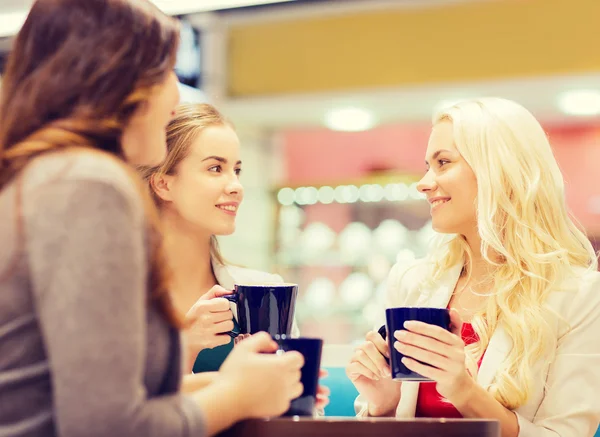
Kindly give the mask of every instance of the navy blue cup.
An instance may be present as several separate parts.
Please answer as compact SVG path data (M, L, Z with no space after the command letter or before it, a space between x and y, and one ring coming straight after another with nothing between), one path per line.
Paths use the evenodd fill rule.
M240 328L240 332L232 331L227 333L232 337L236 337L241 334L253 334L264 331L272 336L279 335L291 335L295 309L295 305L298 292L298 286L294 284L276 284L246 285L236 284L233 295L222 296L228 300L237 304L237 321Z
M290 338L285 335L277 335L273 337L278 345L278 351L299 351L304 357L305 363L301 370L301 382L303 385L303 392L301 396L292 401L289 410L282 416L313 416L315 410L316 398L318 387L323 343L323 339L311 338Z
M408 369L401 361L404 355L397 351L393 346L396 340L393 334L397 331L404 330L404 322L411 320L418 321L433 325L439 326L450 331L450 315L448 309L438 308L403 307L386 309L386 326L382 326L379 331L380 335L385 339L387 339L391 358L391 371L393 380L406 381L430 381L430 379Z

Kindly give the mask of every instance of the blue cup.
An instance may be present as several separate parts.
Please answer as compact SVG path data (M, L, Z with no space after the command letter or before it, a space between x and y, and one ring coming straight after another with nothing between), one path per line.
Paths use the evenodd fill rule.
M443 329L450 330L450 315L448 309L440 308L401 307L386 309L386 325L379 329L379 333L383 338L387 340L390 352L392 379L402 381L430 381L430 379L408 369L401 361L404 355L397 351L393 346L396 340L393 334L397 331L404 330L404 322L412 320L442 327Z
M222 296L228 300L237 304L237 322L241 330L228 332L231 337L236 337L241 334L253 334L263 331L268 333L272 336L281 335L291 335L295 309L295 305L298 292L298 286L294 284L272 284L248 285L236 284L233 295Z
M290 338L285 335L277 335L273 337L278 345L278 353L290 351L298 351L303 355L305 363L301 370L301 382L303 385L303 392L301 396L291 401L290 409L282 416L312 416L314 415L319 379L319 373L321 365L321 360L323 344L323 340L315 338Z

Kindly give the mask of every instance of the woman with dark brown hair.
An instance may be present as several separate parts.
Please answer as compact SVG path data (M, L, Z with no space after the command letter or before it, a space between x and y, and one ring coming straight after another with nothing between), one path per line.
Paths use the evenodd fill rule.
M4 75L0 105L0 375L0 436L200 436L213 434L241 419L282 414L301 392L300 369L303 360L299 354L261 354L277 349L268 335L256 335L240 344L222 366L219 374L192 381L198 390L180 394L182 364L180 336L181 320L167 290L160 235L153 203L131 165L156 165L165 158L165 131L179 99L173 68L178 41L178 25L145 0L37 0L16 40Z

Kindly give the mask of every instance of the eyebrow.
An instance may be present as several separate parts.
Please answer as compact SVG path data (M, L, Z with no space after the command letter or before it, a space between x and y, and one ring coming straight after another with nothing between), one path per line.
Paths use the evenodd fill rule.
M446 152L451 153L453 153L452 152L446 149L441 149L437 151L433 154L433 155L431 159L434 160L442 153ZM425 159L425 164L427 165L430 163L426 160Z
M202 162L213 159L224 164L227 164L228 160L222 157L216 156L213 155L213 156L206 157L206 158L202 160ZM236 165L241 165L242 163L242 161L241 160L237 162Z

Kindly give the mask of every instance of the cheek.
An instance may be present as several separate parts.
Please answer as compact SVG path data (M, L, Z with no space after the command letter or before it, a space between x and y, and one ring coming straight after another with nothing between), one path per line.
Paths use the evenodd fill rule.
M194 217L200 219L212 211L218 200L218 195L211 183L200 176L192 176L181 178L176 187L176 193L174 197L176 207L180 213L188 218Z

